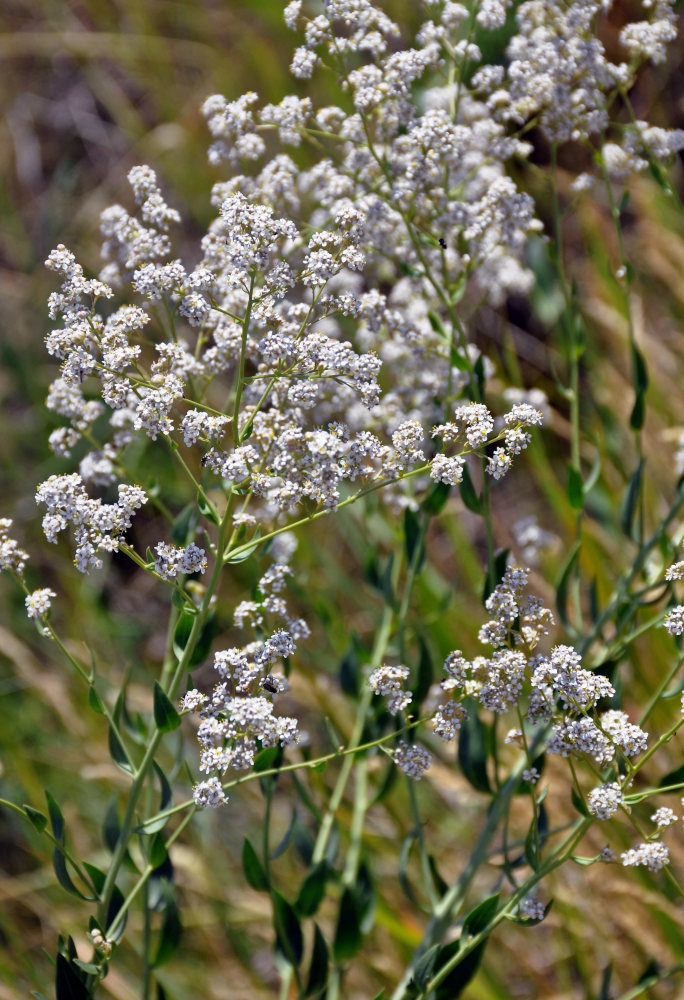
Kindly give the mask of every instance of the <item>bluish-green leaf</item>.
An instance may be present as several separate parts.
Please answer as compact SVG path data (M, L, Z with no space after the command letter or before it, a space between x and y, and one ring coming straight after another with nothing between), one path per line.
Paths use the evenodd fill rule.
M340 900L333 947L334 960L338 963L342 963L353 957L358 951L362 944L361 921L361 916L356 895L351 887L345 887Z
M684 763L681 766L669 772L659 781L658 786L659 788L663 788L679 784L684 783Z
M272 898L274 917L274 925L279 949L287 961L296 968L301 961L303 953L303 939L300 922L293 908L289 903L278 891L274 890L272 894Z
M581 510L584 503L584 487L582 477L578 469L572 465L568 465L567 470L567 484L566 491L570 505L575 511Z
M172 886L167 881L165 892L164 908L159 940L156 953L152 964L152 968L157 968L174 956L180 946L183 930L179 912L175 899Z
M477 514L482 514L482 500L476 491L468 468L467 463L463 467L463 478L459 485L459 490L462 501L466 508Z
M115 850L119 838L120 830L120 826L117 811L117 803L116 796L112 796L109 801L106 808L103 822L102 831L103 841L111 853Z
M124 898L122 891L115 884L112 894L106 918L106 928L109 930L112 926L117 915L123 906ZM124 933L127 921L127 911L112 936L110 931L110 936L116 945L118 944Z
M82 865L90 878L93 888L97 896L100 896L104 887L106 879L106 874L100 869L90 863L84 861Z
M433 665L429 650L422 636L418 636L419 653L416 682L412 688L413 700L413 706L420 706L423 700L426 696L432 684L434 676L434 672Z
M643 471L645 460L641 458L635 471L631 477L623 496L620 511L620 525L623 532L628 538L634 538L634 522L636 510L641 490L641 486Z
M116 730L110 724L108 738L110 754L114 762L121 770L130 775L133 775L133 770L122 742Z
M65 823L63 815L59 806L49 791L45 791L48 808L48 812L53 834L57 842L63 845L65 838Z
M99 714L105 714L105 708L101 698L95 689L94 685L90 685L88 695L88 699L89 705L93 710Z
M571 800L574 807L580 814L586 817L590 815L586 804L584 800L578 792L576 788L572 786L571 793Z
M580 542L578 539L572 547L561 572L556 585L556 601L559 618L564 625L568 625L567 606L567 597L569 585L580 551Z
M435 964L441 947L441 944L435 944L428 949L421 957L417 963L413 975L413 980L417 987L421 990L426 986L434 971Z
M496 914L500 897L500 893L496 893L477 904L467 915L464 920L461 932L461 942L465 943L470 936L475 936L485 929Z
M438 482L432 486L422 504L422 508L428 516L436 516L441 512L446 504L450 494L451 487L444 483Z
M487 754L486 733L484 725L479 718L476 704L472 701L469 706L468 717L462 724L459 735L458 750L458 759L462 772L472 786L477 790L486 794L491 794L491 788L487 772Z
M407 506L404 513L404 531L405 549L408 563L411 563L417 546L421 543L421 526L417 513Z
M323 991L327 983L328 975L329 954L326 942L317 924L314 924L314 936L313 947L307 982L304 997L317 998Z
M55 984L56 1000L89 1000L90 992L87 988L80 972L64 955L58 953L56 957Z
M315 914L325 894L326 882L329 872L329 867L326 860L321 860L312 868L305 878L300 888L299 893L294 905L297 912L303 917L309 917Z
M291 841L297 818L297 813L295 808L293 808L291 818L288 827L285 832L278 845L271 851L270 858L274 860L281 856L288 847Z
M148 857L149 862L155 869L160 867L166 861L168 854L164 838L159 831L153 837L149 848Z
M246 836L243 841L242 854L242 863L243 869L247 882L254 890L268 892L270 888L270 884L268 878L260 860L254 848Z
M480 964L487 941L486 938L453 967L434 991L435 1000L455 1000L459 997L475 975ZM436 963L436 973L458 954L460 943L455 941L444 946L441 950Z
M78 889L71 878L68 871L66 859L60 848L55 847L52 854L53 866L59 884L69 893L83 900L92 901L96 898L85 894Z
M42 833L45 829L47 825L48 819L43 813L27 804L24 804L22 807L26 816L38 833Z
M153 699L154 717L157 728L160 732L165 733L171 732L180 726L180 717L178 712L161 686L155 681L154 686Z

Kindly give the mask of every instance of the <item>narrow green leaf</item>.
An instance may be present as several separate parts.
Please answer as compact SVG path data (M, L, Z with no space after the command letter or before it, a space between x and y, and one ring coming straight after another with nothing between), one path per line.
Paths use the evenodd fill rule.
M446 976L434 992L435 1000L456 1000L475 975L480 964L487 941L485 940L465 956ZM448 944L442 948L437 961L437 971L445 966L459 951L459 942L455 941Z
M442 339L448 343L451 339L438 316L432 311L428 311L428 319L433 330Z
M360 644L354 635L351 642L340 663L339 672L340 685L344 693L350 697L357 697L359 693L361 681L361 677L360 668L361 662L359 654Z
M110 754L114 762L121 770L130 775L133 775L133 769L128 759L126 752L119 736L115 729L110 724L108 738Z
M89 1000L90 992L87 988L77 968L62 954L58 953L56 957L55 984L56 1000Z
M495 554L494 561L493 581L490 577L490 572L488 567L485 579L482 599L484 603L493 591L501 582L506 571L510 549L504 549Z
M256 756L254 764L254 771L259 772L266 771L278 766L282 758L281 748L273 746L262 749Z
M155 723L159 731L163 733L167 733L172 731L179 727L181 721L178 712L161 686L155 680L154 687L153 702Z
M641 430L645 422L646 410L646 401L644 392L638 392L635 397L635 400L630 414L629 423L631 429L637 431Z
M443 510L450 495L451 487L444 483L439 482L434 484L429 491L421 506L424 512L429 516L436 516Z
M164 838L159 831L153 837L149 848L148 861L154 868L158 868L166 861L168 854Z
M580 551L580 541L578 539L572 547L561 572L556 585L556 601L559 617L563 625L568 625L567 608L567 598L569 585Z
M414 828L405 836L399 853L398 862L398 876L399 882L405 894L414 906L418 906L418 899L409 879L408 874L408 864L411 850L417 840L420 832Z
M410 507L406 507L404 514L404 533L405 549L408 563L411 563L417 546L420 542L421 534L421 526L417 514Z
M50 792L46 790L45 793L48 807L48 811L53 834L58 843L64 845L65 835L65 823L63 815L60 808Z
M590 816L586 803L578 792L574 786L571 790L571 800L573 805L577 812L586 817Z
M124 897L122 892L118 886L115 886L113 890L111 900L109 905L105 923L107 928L111 928L124 902ZM128 915L126 911L113 936L114 944L118 944L124 933Z
M570 505L575 511L581 510L584 503L584 486L581 474L574 466L568 464L567 471L567 484L566 491Z
M105 708L101 698L92 684L89 688L88 697L89 706L96 712L99 714L105 714Z
M482 500L476 491L468 468L467 463L463 466L463 477L459 487L460 497L466 508L477 514L482 514Z
M274 923L278 946L283 955L290 964L296 967L301 961L303 953L303 939L300 922L293 908L279 892L275 890L272 893L272 899L274 915Z
M77 888L70 876L67 867L67 863L63 852L57 847L55 847L52 854L53 866L58 882L67 892L76 897L88 901L93 901L96 897L86 895Z
M684 763L681 766L667 773L658 783L658 787L661 788L684 783Z
M281 856L288 847L291 841L297 817L297 813L295 808L293 808L290 822L286 831L278 845L271 851L270 858L274 860Z
M48 819L43 813L27 804L24 804L22 807L26 816L38 833L42 833L45 829L47 825Z
M632 344L633 378L633 383L637 394L643 394L648 387L649 383L648 373L645 360L642 354L636 346Z
M604 970L601 979L601 988L596 1000L610 1000L611 996L610 982L612 977L612 965L608 965Z
M188 503L180 512L176 517L171 526L171 539L174 544L180 546L184 546L197 523L196 504L192 503Z
M328 975L329 954L326 942L317 924L314 924L314 936L313 947L307 982L304 997L316 997L322 993L327 983Z
M106 808L103 822L102 833L103 840L109 851L114 852L119 838L120 828L117 811L117 803L116 796L112 796L109 801Z
M180 945L183 930L179 912L175 899L172 886L167 881L165 893L165 902L159 940L157 950L151 968L157 968L168 961L177 951Z
M496 914L500 895L500 893L496 893L479 903L468 913L464 919L460 938L462 943L465 943L470 936L475 936L485 929Z
M487 751L484 725L478 717L476 703L470 701L468 709L468 717L462 724L459 736L458 751L458 761L464 775L472 786L477 790L486 794L492 794L486 767L487 759Z
M204 497L200 495L197 500L197 508L200 514L205 518L215 524L219 524L220 520L217 515L217 513L213 505L209 504Z
M105 872L90 863L84 861L83 866L90 878L94 890L98 897L99 897L104 887L106 876Z
M377 791L373 799L372 804L376 804L384 800L387 795L396 782L399 769L396 766L393 761L390 761L385 771L384 776L380 783Z
M74 959L72 964L75 966L87 975L97 975L99 971L98 966L92 963L82 961L79 959Z
M258 856L254 848L246 836L243 841L242 854L242 863L244 874L249 885L255 890L268 892L270 888L269 880Z
M422 636L418 636L419 652L416 683L412 688L413 700L413 706L420 706L423 700L426 696L432 684L434 675L433 665L429 650Z
M255 554L261 544L260 537L262 529L258 528L251 544L245 549L232 556L227 552L224 553L224 562L231 564L237 564L245 561Z
M316 913L325 894L326 882L330 867L325 859L318 862L306 876L300 888L299 893L294 905L297 912L301 917L310 917Z
M174 630L173 645L173 652L177 659L181 660L184 654L196 617L184 608L179 617Z
M418 987L422 990L427 984L433 973L436 961L441 947L439 944L435 944L426 951L417 962L413 976L413 980Z
M333 946L333 955L336 962L341 963L353 957L362 945L361 923L358 904L355 894L351 887L346 887L341 896Z
M629 538L633 538L633 525L638 501L640 493L643 470L645 461L642 457L628 484L622 500L620 511L620 527L624 534Z

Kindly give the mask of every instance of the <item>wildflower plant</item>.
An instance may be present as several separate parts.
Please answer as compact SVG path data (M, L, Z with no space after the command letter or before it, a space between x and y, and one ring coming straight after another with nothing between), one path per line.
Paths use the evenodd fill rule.
M631 316L634 271L621 239L621 207L632 176L648 169L676 203L667 169L684 135L636 119L629 96L645 63L661 65L676 34L672 3L655 0L619 30L619 59L608 54L603 41L611 0L424 2L422 26L411 39L371 0L293 1L283 13L298 40L290 69L300 82L328 72L339 81L339 105L322 106L294 93L264 106L256 93L208 97L202 109L212 140L208 159L225 174L209 194L215 214L190 264L173 249L182 221L149 165L129 170L130 197L101 214L103 270L90 278L71 250L60 244L45 262L60 284L50 297L47 351L59 369L45 404L61 421L48 443L65 468L36 486L46 542L70 546L76 571L87 576L125 559L167 600L168 640L133 741L124 694L110 698L106 662L84 662L59 632L59 582L32 590L30 563L7 518L0 521L0 563L25 591L26 613L87 684L90 707L106 722L111 755L128 780L104 864L72 854L60 805L50 796L46 817L35 804L12 806L52 841L58 882L82 900L91 953L62 939L56 961L57 996L94 997L124 944L130 911L143 909L139 995L149 998L157 970L178 948L181 921L173 874L174 846L199 811L226 810L228 829L244 783L259 780L264 799L262 847L245 838L242 856L247 883L270 899L281 996L343 998L348 974L373 924L373 882L366 826L400 771L407 779L421 874L420 938L382 983L386 999L456 997L476 973L486 943L508 920L525 926L545 920L551 874L572 861L660 872L678 892L667 842L681 820L659 795L684 789L680 771L648 788L641 773L683 724L655 733L649 723L656 704L679 691L684 605L676 603L684 563L674 561L674 530L683 500L672 476L670 507L660 519L646 508L643 440L648 375ZM627 487L620 522L632 548L600 601L581 577L587 500L600 475L600 457L590 471L580 383L586 336L580 293L564 266L564 212L602 190L619 240L616 290L627 318L633 390L629 426L641 460ZM568 409L569 447L565 501L572 533L555 586L516 562L497 537L491 504L543 432L550 405L540 388L519 389L472 334L482 312L535 293L531 246L551 260L562 304L557 322L563 370L556 377ZM297 595L297 539L316 521L368 515L392 527L390 559L366 573L384 603L371 637L336 695L353 700L354 723L343 737L297 702L298 656L321 632ZM469 634L455 634L436 673L413 608L416 582L435 556L432 528L448 515L479 539L484 609ZM450 884L439 875L413 782L429 778L433 762L458 770L482 798L485 823L468 847L471 856ZM271 847L271 809L288 776L312 827L298 886L282 885ZM619 673L640 635L659 627L673 637L661 685L641 710L625 695ZM536 565L540 549L564 544L531 513L515 525L516 548ZM225 608L226 585L248 561L259 569L230 615ZM546 773L564 792L571 820L552 823L546 807ZM589 859L576 854L591 829L605 823L605 847ZM170 496L150 473L158 453L179 479ZM569 148L582 168L561 192L559 160ZM163 752L177 729L184 735L172 784ZM534 200L539 172L552 195L550 219ZM610 845L615 823L630 831L630 847L616 852ZM550 152L543 167L532 162L540 147ZM384 760L390 768L382 784L375 764ZM162 885L153 906L149 884Z

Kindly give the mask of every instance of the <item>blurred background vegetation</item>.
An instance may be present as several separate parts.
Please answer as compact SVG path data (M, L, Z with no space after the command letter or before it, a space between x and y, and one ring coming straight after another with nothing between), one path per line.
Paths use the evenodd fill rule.
M125 172L137 162L151 164L184 220L179 255L196 258L198 238L212 215L208 191L221 174L206 163L207 134L198 107L211 92L234 98L249 88L273 102L295 89L287 69L294 38L283 26L281 0L5 1L0 11L3 82L0 92L0 467L3 516L14 517L18 536L32 553L30 582L58 590L56 622L80 656L92 649L112 689L130 671L132 710L148 708L149 681L163 653L166 609L154 582L116 559L107 574L83 579L73 569L68 551L42 544L33 490L49 473L71 470L50 455L45 441L54 421L41 404L56 368L41 346L49 325L45 301L55 282L42 266L49 249L63 241L92 272L98 269L98 214L108 203L128 200ZM638 979L652 958L665 966L682 958L683 909L654 879L605 866L568 867L545 892L557 902L539 928L506 927L464 996L476 1000L516 997L589 998L619 994ZM104 851L99 830L109 802L127 780L112 766L100 717L87 710L86 693L26 620L21 595L4 579L0 589L1 797L42 807L47 786L62 805L75 853L95 861ZM220 814L203 814L178 844L173 855L186 929L180 951L158 974L169 998L266 998L277 994L268 899L248 889L239 863L243 835L258 827L263 800L251 783ZM619 502L637 461L627 421L632 401L627 326L615 272L620 257L606 207L600 195L580 201L566 221L568 270L577 280L588 336L582 383L587 440L598 434L607 457L591 499L582 569L602 600L631 555L619 528ZM565 373L554 331L562 305L547 253L539 243L531 259L540 279L530 302L510 300L501 310L482 309L470 332L499 367L499 384L544 388L553 406L549 429L513 475L493 491L498 545L509 547L513 522L530 513L559 538L543 558L534 586L549 603L572 536L574 515L566 497L567 405L554 380ZM373 560L396 547L399 532L371 502L347 514L341 526L325 519L300 538L296 600L315 633L303 647L292 690L318 747L328 748L321 716L328 715L343 738L351 728L354 704L330 678L350 648L370 648L382 604L372 588ZM674 495L676 438L684 419L684 222L652 180L639 179L624 217L626 245L638 275L633 298L638 340L650 367L647 498L656 519ZM0 1000L12 1000L38 988L50 996L56 934L68 931L86 953L84 911L57 886L45 843L5 810L0 815ZM455 646L476 653L472 622L480 620L483 545L477 520L454 499L430 530L429 563L417 586L413 636L423 635L435 665ZM420 919L397 879L397 850L411 826L406 789L399 780L393 792L370 815L366 846L379 886L375 926L347 981L347 997L365 1000L396 979L420 935ZM417 791L442 877L455 876L483 817L482 799L459 774L452 763L436 765ZM646 69L633 97L638 116L658 124L684 127L684 44L680 36L668 66ZM671 660L672 642L652 632L621 667L635 710ZM276 863L284 887L300 884L311 834L311 817L299 816L291 846ZM136 998L136 955L130 944L121 950L102 992L120 1000ZM538 199L540 216L549 223L548 152L539 140L526 181ZM229 634L231 607L257 579L257 567L244 563L226 593L219 628ZM557 783L550 768L549 812L558 817L572 814L561 766ZM288 827L294 795L284 779L275 800L277 830ZM420 14L416 0L391 0L385 6L408 30ZM681 978L643 992L657 998L681 996ZM632 5L618 2L605 29L608 42ZM676 699L654 716L653 729L664 727L679 705ZM179 799L187 798L190 782L183 771L176 779ZM163 536L148 522L136 544ZM608 968L613 968L614 992L600 992ZM616 827L610 841L616 852L627 846ZM316 78L317 97L325 104L326 80ZM604 846L598 831L585 855ZM588 443L583 458L590 467L595 451ZM577 170L571 151L561 167ZM208 669L194 679L210 685ZM340 837L349 817L341 808ZM333 779L321 774L319 792Z

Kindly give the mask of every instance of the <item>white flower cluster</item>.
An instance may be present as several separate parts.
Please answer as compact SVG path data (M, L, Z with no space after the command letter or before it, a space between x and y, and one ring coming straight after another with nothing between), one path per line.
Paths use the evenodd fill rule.
M217 651L214 656L214 666L220 681L209 696L195 689L187 692L181 702L181 712L199 712L198 738L201 746L200 771L213 775L195 786L194 799L199 806L218 806L228 800L221 786L221 777L228 769L243 770L252 768L258 749L279 745L284 747L300 743L301 735L296 718L274 714L274 698L290 689L286 677L273 669L276 664L294 654L298 640L309 636L309 628L303 620L289 617L285 600L279 596L291 571L285 563L274 563L262 576L258 583L259 602L250 602L251 623L257 628L264 626L266 617L271 615L284 621L288 627L275 629L269 637L246 645ZM240 623L249 615L246 608L236 610L236 618Z
M75 565L79 571L84 573L103 564L97 552L115 552L119 547L125 533L130 527L133 513L148 501L143 489L135 486L119 485L118 490L119 498L117 503L105 504L99 499L90 498L79 474L65 475L54 475L38 486L36 502L46 507L46 513L43 518L43 529L48 541L56 543L58 534L71 525L75 544Z
M637 866L642 866L653 872L657 872L669 863L669 848L661 842L656 842L643 843L621 854L621 862L624 867Z
M413 744L409 745L401 740L393 752L393 758L398 767L408 776L416 780L420 780L423 775L429 768L433 756L423 747L418 744Z
M646 749L647 734L621 711L613 710L597 713L597 703L614 695L614 689L607 678L582 667L580 655L568 645L557 645L548 655L535 653L535 648L553 624L553 615L535 596L525 593L529 571L511 566L486 602L486 609L495 616L480 629L479 640L494 647L491 657L480 656L468 661L459 650L451 652L444 665L445 677L439 684L448 700L435 712L432 722L435 733L445 739L454 740L466 715L463 699L475 698L483 708L501 714L515 708L526 715L530 723L547 722L552 727L545 752L563 755L589 755L602 765L613 762L618 754L631 758ZM590 807L596 815L609 815L612 801L620 792L620 786L607 785L590 794ZM507 742L522 742L523 733L518 729L510 732ZM528 781L535 777L528 768Z
M588 810L599 819L608 819L616 813L624 801L622 789L618 782L611 782L593 789L589 794L588 799Z
M46 616L51 606L51 599L57 596L55 592L48 588L42 588L34 591L25 598L25 604L28 617L32 619L42 618Z
M185 547L176 547L167 543L160 542L155 546L156 557L154 563L154 569L164 580L173 580L176 576L197 573L205 573L207 566L207 560L205 550L192 543Z
M403 686L409 675L409 669L402 665L384 665L375 669L369 676L368 683L373 693L387 698L387 706L392 715L402 711L409 705L412 699L411 692L404 690Z
M29 558L28 553L20 547L16 540L10 537L9 530L13 523L12 519L4 518L0 518L0 570L6 570L22 576L25 565Z

